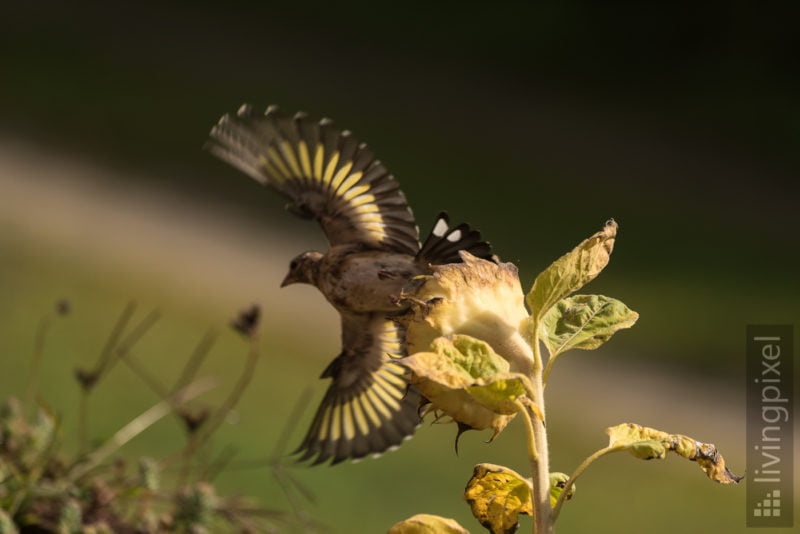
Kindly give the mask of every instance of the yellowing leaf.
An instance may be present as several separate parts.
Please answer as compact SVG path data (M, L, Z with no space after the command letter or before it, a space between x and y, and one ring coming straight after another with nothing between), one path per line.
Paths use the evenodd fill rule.
M557 302L575 292L597 276L608 263L614 245L618 224L612 219L607 221L603 229L581 243L571 251L554 262L537 277L530 292L527 296L527 302L533 317L538 321Z
M572 349L592 350L600 346L613 336L616 331L633 326L639 314L631 310L621 301L601 295L576 295L561 300L544 315L541 322L540 338L545 344L551 356L555 356Z
M665 457L667 452L673 452L687 459L697 462L710 479L723 484L737 483L743 478L733 474L725 465L725 461L713 444L705 444L686 436L671 434L654 429L630 423L625 423L606 429L606 433L610 436L609 447L615 447L621 450L627 450L637 457L643 459L660 459Z
M475 518L493 534L506 534L515 532L518 527L518 514L533 515L533 510L531 500L531 484L515 471L499 465L482 463L475 466L472 477L465 488L464 498L469 504Z
M389 529L388 534L469 534L469 532L453 519L427 514L418 514L409 518L394 525Z
M411 383L430 401L434 409L444 412L456 421L476 430L491 428L495 430L495 436L506 426L517 410L514 400L525 394L524 378L509 372L509 362L497 355L487 343L465 335L436 338L430 348L430 352L420 352L396 361L412 371Z

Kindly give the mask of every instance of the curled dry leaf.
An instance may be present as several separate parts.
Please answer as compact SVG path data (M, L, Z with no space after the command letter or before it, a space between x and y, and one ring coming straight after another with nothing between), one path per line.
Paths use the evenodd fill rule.
M724 459L713 444L702 443L683 435L670 434L654 429L630 423L625 423L606 429L606 433L610 436L609 447L618 447L622 450L627 450L636 457L642 459L661 459L665 457L667 452L673 452L687 459L697 462L710 479L723 484L738 483L743 477L734 475L725 465Z
M496 352L510 363L510 371L529 374L533 359L532 350L519 331L528 317L517 269L511 262L498 264L478 258L461 250L462 263L432 266L433 274L413 280L405 290L401 299L410 304L411 310L399 319L407 329L406 340L409 354L428 350L434 339L455 334L464 334L486 341Z
M514 471L503 466L485 463L475 465L472 477L465 488L464 498L470 506L474 517L493 534L507 534L515 532L519 526L518 519L519 514L533 515L530 482Z
M417 514L403 521L397 523L389 529L388 534L469 534L469 532L453 519L427 514Z
M515 401L526 393L523 376L508 372L510 364L494 352L486 342L465 335L456 335L448 337L440 337L432 341L429 352L420 352L396 361L412 371L411 383L431 402L433 408L444 413L460 423L476 430L491 428L495 431L493 438L507 425L517 410Z
M615 220L611 219L605 223L603 229L581 243L571 251L554 262L544 271L538 275L531 290L527 296L527 303L535 320L540 320L557 302L573 293L595 278L609 262L611 253L613 249L618 226Z
M593 350L609 340L617 330L633 327L639 316L637 312L630 310L622 301L601 295L577 295L561 300L546 313L542 319L540 337L552 357L572 349Z

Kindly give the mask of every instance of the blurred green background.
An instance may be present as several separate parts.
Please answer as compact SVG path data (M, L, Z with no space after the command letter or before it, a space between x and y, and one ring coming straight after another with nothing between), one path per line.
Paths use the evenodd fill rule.
M90 365L126 301L137 300L140 314L156 306L165 316L137 349L137 356L168 383L208 327L221 332L205 370L232 385L243 362L247 346L224 326L239 308L256 301L264 307L263 361L231 424L221 430L214 446L234 445L241 461L268 457L293 405L307 386L314 386L314 405L326 387L315 378L338 349L336 315L311 288L276 289L288 261L296 252L324 245L318 229L283 212L281 200L200 150L217 117L243 102L330 117L368 143L400 181L424 233L441 208L481 229L503 260L517 262L526 289L539 271L613 216L621 225L612 264L587 290L619 297L642 315L638 324L596 353L575 354L554 372L550 418L553 469L567 471L606 441L601 429L628 419L718 444L736 474L744 473L744 327L753 323L798 323L798 192L800 113L797 24L789 14L741 3L664 9L630 4L613 7L563 5L491 7L456 3L388 9L365 3L282 7L243 2L194 2L66 5L48 2L4 7L0 42L0 339L0 393L22 395L35 326L56 299L66 297L75 311L52 329L42 380L44 397L64 418L68 444L78 396L72 369ZM296 471L318 496L306 511L336 532L379 532L417 511L454 517L473 532L480 531L459 496L475 462L504 463L527 473L518 423L489 446L476 433L463 436L459 457L452 453L453 426L425 428L401 449L377 461ZM744 532L744 487L716 487L693 465L673 459L647 464L623 457L605 459L587 474L559 522L562 531ZM103 438L155 401L155 396L121 365L98 390L92 418L93 437ZM218 479L226 491L257 495L267 507L289 508L268 470L232 467ZM182 435L174 421L165 421L130 444L126 453L162 455L174 450ZM296 445L313 413L308 409L291 438Z

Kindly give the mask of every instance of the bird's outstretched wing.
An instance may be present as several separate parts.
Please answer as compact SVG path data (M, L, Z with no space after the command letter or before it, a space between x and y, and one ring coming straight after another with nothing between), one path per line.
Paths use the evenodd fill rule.
M350 132L337 129L330 120L314 121L301 112L291 117L271 106L265 113L257 113L249 105L243 105L235 115L224 115L212 130L206 147L211 153L241 170L263 184L269 185L291 201L286 207L300 217L318 219L331 245L358 244L367 248L413 254L419 251L419 232L405 197L394 179L366 145L354 139Z
M343 351L326 369L321 378L331 378L332 382L319 407L308 432L297 452L302 454L300 462L314 458L315 465L332 459L332 465L347 459L359 459L371 454L378 454L398 445L406 438L411 436L420 423L418 411L420 396L406 381L407 371L392 360L405 355L404 330L381 313L369 314L348 314L342 316Z

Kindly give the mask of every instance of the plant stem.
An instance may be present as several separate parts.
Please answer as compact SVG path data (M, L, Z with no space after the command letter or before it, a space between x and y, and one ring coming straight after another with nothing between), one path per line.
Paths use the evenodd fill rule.
M531 376L532 381L535 382L538 375L541 379L541 374L543 366L538 336L539 328L540 330L541 322L535 315L532 319L531 338L529 342L533 350L534 361L533 376Z
M88 408L89 390L82 388L81 391L79 405L79 409L78 448L79 455L83 455L86 451L88 447Z
M228 415L230 411L234 409L242 395L252 379L259 356L258 343L258 338L254 335L250 340L248 355L241 375L228 397L215 412L200 433L192 436L182 453L184 464L179 480L181 485L187 480L189 472L189 461L193 454L211 437Z
M71 469L66 480L74 481L80 478L133 438L160 419L172 412L175 405L179 405L215 387L214 383L209 380L194 382L178 392L170 398L160 402L138 416L118 431L100 447L88 455L84 461Z
M616 446L614 447L607 447L597 451L585 459L576 469L569 478L557 500L553 508L552 517L552 521L555 522L558 517L561 508L576 480L591 463L608 453L617 451L623 449L623 446Z
M535 436L533 421L534 418L527 407L523 403L516 399L515 404L522 415L526 426L527 433L528 453L529 461L532 462L538 461L538 454L536 449Z
M549 493L550 478L549 471L549 455L546 428L544 422L537 418L531 418L533 425L534 446L538 457L531 461L533 480L533 488L532 497L534 513L534 534L551 534L553 530L553 524L551 518L551 509ZM540 373L535 376L534 386L537 396L534 400L544 415L543 389Z
M544 370L543 375L543 383L545 387L552 369L552 367L558 356L558 354L550 356Z
M550 503L549 488L550 484L549 465L549 454L545 422L537 417L531 417L533 443L528 446L536 452L535 457L531 457L531 466L533 486L532 494L533 516L533 534L552 534L554 526L551 516L552 511ZM531 381L533 401L539 409L543 419L545 415L544 390L542 378L542 361L538 336L540 322L534 318L530 342L533 352L534 363L531 375Z
M37 396L41 362L43 355L45 338L53 317L51 312L42 318L40 322L35 335L34 348L31 367L31 372L26 389L25 402L23 409L27 411L29 417L32 417L34 413L34 406Z

